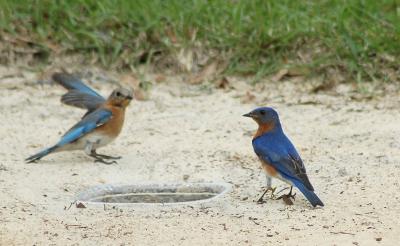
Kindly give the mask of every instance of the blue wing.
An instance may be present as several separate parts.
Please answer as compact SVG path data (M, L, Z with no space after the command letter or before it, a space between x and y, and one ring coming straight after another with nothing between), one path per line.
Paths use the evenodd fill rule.
M96 128L104 124L108 121L109 121L112 116L112 112L108 110L104 109L98 109L88 114L79 122L75 125L67 132L64 135L61 139L55 146L60 147L64 145L72 142L75 141L88 133L92 131Z
M62 96L61 101L65 104L72 106L78 107L79 108L86 109L90 112L96 109L102 104L106 101L102 98L96 97L77 90L72 90Z
M75 125L66 133L64 135L59 142L55 145L49 148L44 149L38 153L25 159L29 163L34 162L40 159L56 150L60 147L73 142L92 131L96 128L106 123L112 116L112 112L108 110L104 109L97 109L83 117L82 120Z
M55 73L52 79L61 85L69 91L66 94L62 96L61 101L68 105L86 109L90 112L98 108L101 104L105 102L104 98L92 89L84 84L81 80L69 74L63 73Z
M253 146L256 153L263 161L273 166L283 178L288 180L299 189L314 207L318 205L324 206L323 202L319 198L314 192L314 190L307 176L305 167L295 148L288 138L281 132L267 133L253 140Z
M70 90L74 90L79 91L83 93L97 97L104 98L92 89L84 84L81 80L72 75L64 73L56 73L52 75L53 79L53 80L57 82L65 88L70 91Z
M300 157L295 148L288 138L281 131L280 133L272 133L266 134L253 140L253 146L255 151L257 155L267 163L271 164L283 177L291 181L299 181L304 184L306 188L312 191L314 190L307 176L305 167Z

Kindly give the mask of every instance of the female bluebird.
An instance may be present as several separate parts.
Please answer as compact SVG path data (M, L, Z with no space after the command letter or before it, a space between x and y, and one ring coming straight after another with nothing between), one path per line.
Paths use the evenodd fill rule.
M83 108L88 110L81 120L65 133L59 142L53 146L27 158L26 161L29 163L36 161L49 154L54 152L76 150L84 150L86 154L94 158L96 162L100 162L106 164L116 163L116 161L105 161L105 159L119 159L122 157L113 157L96 153L96 149L105 146L116 138L119 134L122 128L124 120L125 110L133 98L131 91L123 88L115 89L108 98L107 100L90 88L84 84L78 79L69 74L53 74L53 79L69 91L60 99L65 104Z
M292 191L293 186L296 186L304 195L312 205L314 207L318 205L324 206L323 202L318 197L314 192L314 189L307 176L305 167L299 155L291 142L284 133L277 113L274 109L267 107L262 107L256 109L249 113L244 115L246 117L250 117L258 123L259 127L252 141L252 144L255 152L261 161L262 167L270 177L275 177L289 184L291 187L289 194L280 197L294 198ZM269 187L260 198L261 201L266 192L271 188Z

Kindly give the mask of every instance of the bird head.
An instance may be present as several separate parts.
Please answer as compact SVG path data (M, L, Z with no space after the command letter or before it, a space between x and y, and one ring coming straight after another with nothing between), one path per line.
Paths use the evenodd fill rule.
M255 121L260 125L280 125L278 113L272 108L268 107L260 107L248 113L243 115L243 116L252 118Z
M112 106L120 107L124 108L128 106L130 102L133 98L133 93L131 90L121 87L116 89L115 89L108 98L107 102L108 101Z

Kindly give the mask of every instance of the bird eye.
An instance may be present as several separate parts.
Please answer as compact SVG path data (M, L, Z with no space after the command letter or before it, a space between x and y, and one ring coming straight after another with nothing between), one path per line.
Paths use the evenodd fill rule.
M263 110L261 110L260 113L261 115L265 115L266 112Z
M120 92L116 92L116 96L119 97L121 96L121 93Z

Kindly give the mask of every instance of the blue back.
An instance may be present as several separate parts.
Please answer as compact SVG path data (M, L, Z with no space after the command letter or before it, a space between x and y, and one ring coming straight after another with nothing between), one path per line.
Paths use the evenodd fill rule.
M254 150L258 156L271 165L282 175L282 177L291 181L299 181L305 185L308 189L313 190L312 186L308 179L304 165L298 153L295 148L291 142L286 136L279 125L272 130L252 140Z

